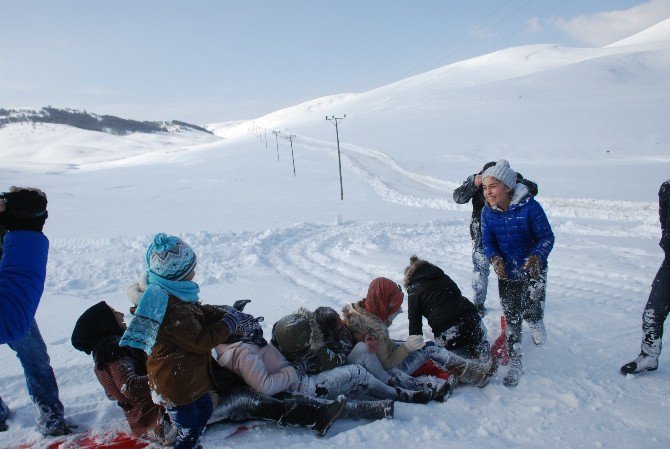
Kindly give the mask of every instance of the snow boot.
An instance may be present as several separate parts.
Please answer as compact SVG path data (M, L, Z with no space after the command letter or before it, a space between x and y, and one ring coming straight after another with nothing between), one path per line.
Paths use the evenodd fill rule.
M435 388L433 395L433 400L437 402L446 402L453 392L455 387L458 382L458 378L455 376L450 376L442 385Z
M358 419L366 419L375 420L387 418L393 418L394 414L394 400L372 400L370 401L348 401L342 416L347 418Z
M533 342L536 346L542 346L546 341L547 336L546 333L546 329L544 325L543 320L540 320L534 323L528 323L530 329Z
M625 375L630 374L637 374L646 371L655 371L658 367L658 357L649 355L642 351L635 360L623 365L620 369L621 374Z
M397 399L403 402L412 403L426 404L432 399L434 394L432 390L418 390L414 391L397 388L396 389L398 397Z
M498 365L498 358L495 356L491 356L487 362L483 363L473 360L467 360L454 367L453 371L457 374L460 382L474 385L478 387L484 387L488 382L491 376L497 371Z
M521 361L521 356L512 356L511 359L509 371L503 380L503 384L508 387L513 387L518 385L520 376L521 376L523 371Z
M327 404L321 405L310 404L299 400L293 401L288 400L284 402L286 407L285 412L279 422L280 425L287 424L310 427L320 437L325 435L328 430L341 414L344 410L346 403L346 397L340 395L338 399Z

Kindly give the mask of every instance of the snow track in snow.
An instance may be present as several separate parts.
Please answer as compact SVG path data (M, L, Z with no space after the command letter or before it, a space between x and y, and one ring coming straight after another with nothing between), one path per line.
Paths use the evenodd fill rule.
M460 182L445 181L434 177L414 172L404 168L389 156L380 151L350 144L340 143L342 165L370 184L376 193L386 201L408 206L444 210L469 210L469 205L456 204L449 193L459 186ZM598 220L621 221L641 221L654 224L657 220L657 204L652 202L600 200L585 198L563 198L545 197L540 195L539 199L550 216L568 218L589 218ZM337 147L335 142L323 141L300 135L294 135L293 143L309 150L336 152Z

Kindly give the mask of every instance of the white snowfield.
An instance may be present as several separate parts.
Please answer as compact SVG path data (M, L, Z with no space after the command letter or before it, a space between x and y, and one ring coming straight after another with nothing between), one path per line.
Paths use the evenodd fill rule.
M395 419L374 422L339 420L322 440L307 430L264 425L227 440L237 425L219 424L208 429L202 442L206 448L326 447L369 448L667 448L669 441L670 361L662 354L658 371L641 376L622 377L617 369L639 353L641 314L661 258L657 195L660 184L670 177L670 128L666 122L670 97L670 20L644 32L604 48L581 49L550 45L512 48L458 63L367 92L321 98L253 120L209 126L219 138L199 134L111 136L56 126L9 126L0 130L0 186L35 185L48 192L50 217L44 230L51 240L47 285L37 316L55 371L68 419L82 430L128 429L119 407L105 396L94 375L92 359L70 347L70 334L77 317L88 307L103 299L130 317L123 288L142 273L145 248L156 231L178 234L191 244L198 255L197 277L203 302L223 304L250 297L248 312L264 316L266 336L277 319L302 307L330 306L337 309L364 296L371 279L383 275L399 281L413 253L440 266L471 297L470 207L452 201L452 190L489 160L508 159L512 167L539 184L538 200L546 210L557 238L550 260L546 321L549 341L540 349L524 338L524 373L518 388L503 387L504 367L485 389L463 386L444 404L396 404ZM21 366L6 345L0 348L0 394L13 411L8 431L0 434L0 448L41 439L33 424L36 411L27 394ZM495 274L491 275L485 320L491 340L498 336L500 311ZM341 202L334 126L323 118L347 114L340 126L344 198ZM407 336L407 315L400 315L391 327L394 338ZM293 136L294 177L289 136Z

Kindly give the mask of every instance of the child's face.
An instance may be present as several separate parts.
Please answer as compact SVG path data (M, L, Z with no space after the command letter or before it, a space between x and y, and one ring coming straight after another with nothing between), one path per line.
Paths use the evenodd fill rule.
M492 206L503 207L509 204L510 194L510 189L500 181L497 179L489 176L483 179L483 191L486 201Z
M127 326L124 320L124 314L112 308L114 315L119 326L123 329L127 329Z
M187 281L191 281L195 276L195 268L191 270L182 280Z

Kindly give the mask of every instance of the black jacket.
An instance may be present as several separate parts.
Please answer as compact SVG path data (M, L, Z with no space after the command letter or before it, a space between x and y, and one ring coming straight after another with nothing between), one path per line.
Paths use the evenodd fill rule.
M481 319L474 304L464 297L455 282L438 267L422 260L419 264L413 265L407 273L405 284L408 296L408 303L409 335L422 335L422 318L425 316L436 338L452 327L456 327L464 345L477 345L483 337L482 332Z
M659 190L659 215L662 231L660 245L664 250L666 257L670 254L670 236L668 227L670 224L670 180L666 180L661 186Z

